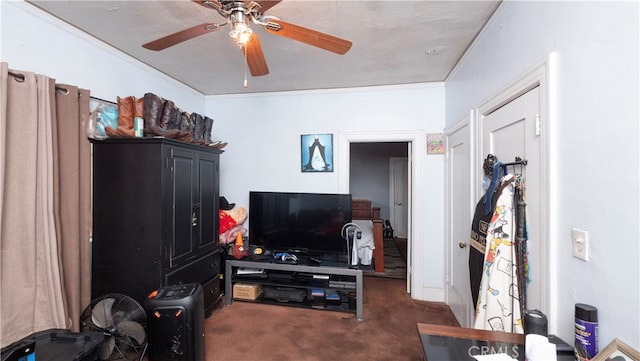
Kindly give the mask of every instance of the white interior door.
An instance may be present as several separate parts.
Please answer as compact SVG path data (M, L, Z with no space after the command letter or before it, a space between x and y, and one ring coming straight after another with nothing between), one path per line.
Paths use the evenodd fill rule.
M408 196L408 159L404 157L392 157L390 160L391 173L390 171L390 196L391 208L390 213L392 226L394 230L394 236L400 238L407 238L408 202L409 197Z
M536 87L490 113L480 116L480 157L486 158L487 154L494 154L501 163L513 162L517 156L527 160L528 164L524 167L508 167L509 171L521 172L525 180L526 192L525 196L527 221L529 261L531 276L531 281L526 291L526 305L528 309L542 309L541 299L542 295L541 268L542 207L541 203L542 195L542 177L541 150L539 124L540 106L540 88ZM479 170L483 161L479 159Z
M471 327L473 308L471 297L468 260L469 256L469 244L471 225L471 203L470 199L471 179L470 133L468 123L448 134L446 139L447 153L447 172L446 176L447 184L447 202L448 206L446 218L447 228L447 238L449 242L447 249L448 263L447 278L447 302L461 327Z

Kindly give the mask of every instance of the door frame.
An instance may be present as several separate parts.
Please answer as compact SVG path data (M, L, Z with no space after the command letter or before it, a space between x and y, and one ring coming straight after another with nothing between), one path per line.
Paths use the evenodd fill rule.
M389 191L389 216L392 221L392 225L395 231L399 229L395 221L395 214L396 216L395 205L396 200L395 197L395 191L396 183L394 175L395 171L394 167L396 162L400 162L407 163L407 171L409 171L408 166L408 162L409 158L408 157L389 157L389 182L390 186ZM397 237L400 238L405 238L408 231L407 223L408 225L407 219L404 219L404 223L400 226L404 227L402 230L403 237ZM410 175L406 174L407 178L402 187L409 187L410 184L408 176ZM408 207L407 209L407 215L408 213ZM407 207L409 205L404 205ZM407 198L407 202L409 201ZM408 196L409 198L409 191Z
M426 147L426 138L424 132L406 131L365 131L351 132L338 132L338 144L336 169L338 173L339 191L343 193L349 193L350 167L350 143L379 142L407 142L410 150L408 155L409 167L409 204L407 224L407 292L419 297L424 292L414 288L421 283L414 281L413 263L413 255L418 253L419 245L412 242L418 235L425 235L424 222L414 222L414 220L423 219L424 215L424 181L421 176L423 172L423 158L419 156L414 156Z
M540 168L541 172L541 194L540 203L541 207L540 242L540 273L541 311L548 315L550 332L556 332L556 302L552 300L553 294L550 290L552 286L551 275L557 267L557 261L555 255L551 253L550 242L551 237L550 228L552 210L550 209L552 188L550 182L550 175L553 168L553 160L550 156L550 136L553 132L555 117L554 105L556 57L555 53L550 53L547 58L513 82L506 86L490 97L476 108L473 131L476 140L474 149L475 169L482 169L484 155L480 153L482 149L482 126L484 117L536 87L540 88L540 120L539 125L540 147L541 151L540 158L543 163ZM480 182L474 182L472 199L477 199L482 193L482 186ZM450 242L449 247L453 246Z

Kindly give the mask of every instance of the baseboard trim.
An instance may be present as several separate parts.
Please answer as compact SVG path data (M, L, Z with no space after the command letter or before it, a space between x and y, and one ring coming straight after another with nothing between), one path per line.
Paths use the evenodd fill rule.
M444 288L423 287L423 288L416 290L412 294L412 298L423 301L436 302L445 302L445 295Z

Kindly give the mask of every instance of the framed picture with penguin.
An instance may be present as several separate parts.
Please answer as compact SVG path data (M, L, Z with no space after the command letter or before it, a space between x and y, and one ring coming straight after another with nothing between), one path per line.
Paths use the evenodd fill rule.
M303 134L301 137L301 170L303 173L310 172L333 172L333 134Z

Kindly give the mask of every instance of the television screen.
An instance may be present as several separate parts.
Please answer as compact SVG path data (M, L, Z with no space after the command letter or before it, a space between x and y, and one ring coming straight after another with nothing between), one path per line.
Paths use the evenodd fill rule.
M296 193L278 192L261 192L251 191L250 195L249 210L249 243L253 246L259 246L271 251L283 251L321 255L336 254L347 254L347 244L341 235L342 227L347 223L351 222L351 194Z

